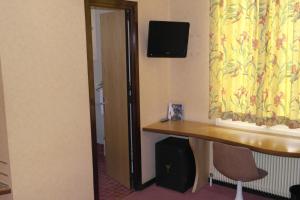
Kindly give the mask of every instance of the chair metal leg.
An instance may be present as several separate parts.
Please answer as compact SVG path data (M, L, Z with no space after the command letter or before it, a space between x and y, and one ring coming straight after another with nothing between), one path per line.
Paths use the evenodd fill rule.
M237 190L235 200L243 200L242 187L242 183L243 182L239 181L237 183Z
M213 177L213 174L211 172L209 175L209 184L211 188L213 184L213 179L212 181Z

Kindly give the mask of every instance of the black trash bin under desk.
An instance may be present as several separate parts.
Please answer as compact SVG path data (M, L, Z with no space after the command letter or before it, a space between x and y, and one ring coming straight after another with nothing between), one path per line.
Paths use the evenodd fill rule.
M184 192L190 188L193 184L195 176L195 163L192 151L190 147L187 139L170 137L157 143L155 148L156 162L156 185L160 186L175 190L180 192Z
M293 185L295 186L291 186L290 189L291 196L291 200L300 200L300 185Z

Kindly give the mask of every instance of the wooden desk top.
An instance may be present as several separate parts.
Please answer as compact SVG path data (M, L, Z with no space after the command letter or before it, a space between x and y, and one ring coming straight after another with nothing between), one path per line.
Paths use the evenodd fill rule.
M11 193L11 189L6 185L0 182L0 195L3 195Z
M169 121L164 123L158 122L150 125L143 128L144 131L154 132L167 134L174 135L192 137L198 138L206 140L215 141L221 142L233 145L244 146L254 151L274 155L288 157L300 157L300 132L299 137L282 135L274 134L270 133L250 131L238 129L222 127L198 122L186 121Z

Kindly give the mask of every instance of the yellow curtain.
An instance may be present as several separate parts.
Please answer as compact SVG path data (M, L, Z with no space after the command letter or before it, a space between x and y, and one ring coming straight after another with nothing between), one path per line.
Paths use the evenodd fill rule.
M300 10L300 0L211 0L210 21L210 109L209 114L210 118L219 118L253 122L259 125L263 125L272 126L278 124L285 124L292 128L300 128Z

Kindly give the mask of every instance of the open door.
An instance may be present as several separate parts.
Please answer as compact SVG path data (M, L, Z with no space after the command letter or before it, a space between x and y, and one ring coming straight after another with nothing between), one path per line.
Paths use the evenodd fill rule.
M125 13L124 10L115 10L113 12L102 14L100 18L102 57L104 91L104 118L105 136L107 172L110 176L118 181L123 185L130 188L130 171L129 146L128 123L128 109L127 86L126 45Z

